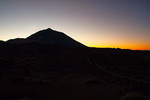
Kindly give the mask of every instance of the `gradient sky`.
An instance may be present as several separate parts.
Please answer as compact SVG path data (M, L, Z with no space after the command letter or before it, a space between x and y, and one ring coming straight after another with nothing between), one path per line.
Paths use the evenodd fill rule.
M58 31L61 31L72 37L78 41L88 46L95 47L107 47L116 48L146 50L150 50L150 0L0 0L0 40L7 40L13 38L24 38L42 29L51 28Z

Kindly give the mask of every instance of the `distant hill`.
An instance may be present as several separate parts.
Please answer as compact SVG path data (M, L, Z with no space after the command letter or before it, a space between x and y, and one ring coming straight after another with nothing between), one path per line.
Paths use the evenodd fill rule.
M10 43L16 43L14 44L26 43L25 39L23 38L14 38L16 39L11 39L5 42Z
M24 43L37 43L46 44L57 45L61 46L74 47L84 47L86 46L73 39L65 34L61 32L56 31L49 28L48 29L42 30L33 34L30 36L24 39L25 38L21 38L11 39L5 42L9 43L13 43L17 44Z

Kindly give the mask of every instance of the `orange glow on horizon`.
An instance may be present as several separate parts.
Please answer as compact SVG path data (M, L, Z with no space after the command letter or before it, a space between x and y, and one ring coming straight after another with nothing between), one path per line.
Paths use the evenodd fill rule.
M90 47L103 48L116 48L125 49L138 50L150 50L150 47L146 46L142 46L136 45L132 46L132 45L121 46L117 45L119 46L115 45L107 45L109 46L103 45L86 45Z

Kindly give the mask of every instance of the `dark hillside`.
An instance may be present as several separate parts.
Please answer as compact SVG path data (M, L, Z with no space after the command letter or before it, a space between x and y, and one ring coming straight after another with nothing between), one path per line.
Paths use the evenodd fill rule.
M36 43L18 44L6 43L2 43L0 46L0 90L0 99L3 100L11 100L9 99L18 100L26 99L33 100L71 100L69 99L76 100L120 100L121 97L129 93L136 93L145 95L150 95L150 88L148 87L150 83L150 78L149 70L150 72L149 64L150 66L149 52L142 51L138 51L115 49L91 48L79 47L65 47L56 45L42 44Z

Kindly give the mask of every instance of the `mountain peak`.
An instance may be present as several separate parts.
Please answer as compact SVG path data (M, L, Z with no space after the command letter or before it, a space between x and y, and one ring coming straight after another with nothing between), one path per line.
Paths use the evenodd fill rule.
M48 28L44 30L52 31L54 29Z
M45 29L44 29L37 32L35 33L43 32L45 32L48 31L46 32L50 31L48 32L53 31L55 31L53 29L49 28ZM32 35L33 35L33 34L32 33Z

